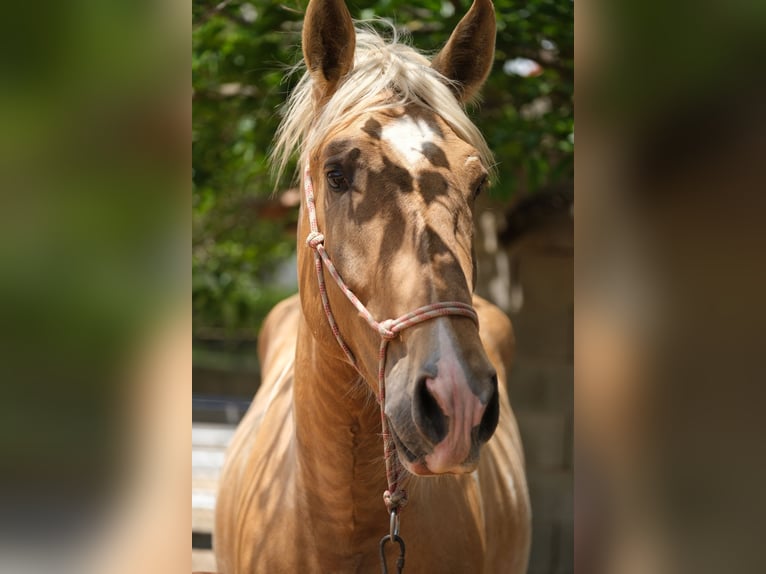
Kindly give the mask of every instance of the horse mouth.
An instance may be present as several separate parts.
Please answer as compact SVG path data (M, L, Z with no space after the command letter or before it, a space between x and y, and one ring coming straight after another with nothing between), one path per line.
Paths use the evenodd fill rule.
M436 474L429 470L425 462L425 455L418 456L411 450L405 444L396 432L393 425L389 424L389 430L396 449L396 454L403 467L409 472L415 475L422 476L432 476Z
M478 453L474 452L461 464L443 472L435 472L430 469L426 460L428 453L424 453L420 455L415 454L411 448L407 446L397 433L393 425L389 422L389 431L394 443L396 450L396 455L404 468L412 474L419 476L436 476L442 474L461 474L472 472L478 465ZM478 431L474 428L474 434Z

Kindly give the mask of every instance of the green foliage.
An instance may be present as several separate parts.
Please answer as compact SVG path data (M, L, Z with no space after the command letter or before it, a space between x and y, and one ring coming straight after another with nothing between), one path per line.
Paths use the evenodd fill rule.
M268 199L275 186L269 175L267 155L279 120L277 110L291 87L285 81L287 68L300 59L300 30L305 1L274 3L259 0L193 0L193 14L193 297L196 335L216 330L254 332L273 301L287 293L270 287L275 267L294 250L294 240L284 221L257 217L256 206ZM569 0L495 0L498 29L495 67L483 91L483 102L471 113L488 140L499 164L499 183L492 192L506 200L519 192L528 192L573 179L573 3ZM378 0L368 4L348 3L354 18L389 18L409 34L416 47L435 53L470 5L469 1L424 0L417 5L399 0ZM525 77L507 72L511 60L524 57L540 64L539 76Z
M219 333L252 336L269 308L288 293L271 287L271 276L277 264L287 258L294 248L294 237L285 231L285 221L257 218L258 204L268 199L274 187L269 175L267 156L271 140L279 121L277 109L288 91L283 82L285 65L296 59L302 10L296 5L291 9L283 5L264 2L195 2L193 6L193 64L192 77L194 93L193 120L193 299L195 335L206 336Z

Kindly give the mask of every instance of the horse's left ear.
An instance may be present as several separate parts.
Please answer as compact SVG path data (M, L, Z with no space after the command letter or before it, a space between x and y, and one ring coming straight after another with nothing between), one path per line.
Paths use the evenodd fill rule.
M432 61L431 66L447 78L457 83L452 87L458 99L462 102L470 101L478 92L491 70L494 58L496 28L494 7L491 0L474 0L470 9L458 24L444 47Z
M336 91L339 82L351 69L353 65L356 35L350 14L343 0L310 0L304 19L302 38L302 47L306 64L315 86L315 97L318 103L323 103Z

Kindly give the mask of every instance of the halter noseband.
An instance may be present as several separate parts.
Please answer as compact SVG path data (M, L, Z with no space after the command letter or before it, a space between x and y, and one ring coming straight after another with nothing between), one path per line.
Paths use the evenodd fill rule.
M472 306L461 302L440 302L426 305L395 319L389 319L378 322L343 281L324 247L324 237L318 228L314 192L308 164L304 174L304 187L310 230L305 243L313 250L318 284L323 307L333 334L349 361L361 375L356 359L342 337L330 307L323 271L323 264L340 289L359 312L371 328L381 336L379 352L378 383L379 391L377 399L379 403L388 488L384 494L384 500L391 517L391 539L398 533L398 527L394 531L394 518L407 501L407 493L400 485L402 470L399 463L394 463L391 437L385 412L385 375L386 353L389 341L396 339L403 330L429 320L448 315L457 315L470 318L478 325L478 316Z

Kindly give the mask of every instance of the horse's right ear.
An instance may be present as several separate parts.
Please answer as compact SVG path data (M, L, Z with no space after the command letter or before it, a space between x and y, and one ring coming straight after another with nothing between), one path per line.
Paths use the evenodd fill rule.
M343 0L310 0L304 20L302 36L302 45L305 63L314 83L314 95L317 103L324 103L336 90L339 82L351 69L353 65L355 46L355 31L350 14Z

